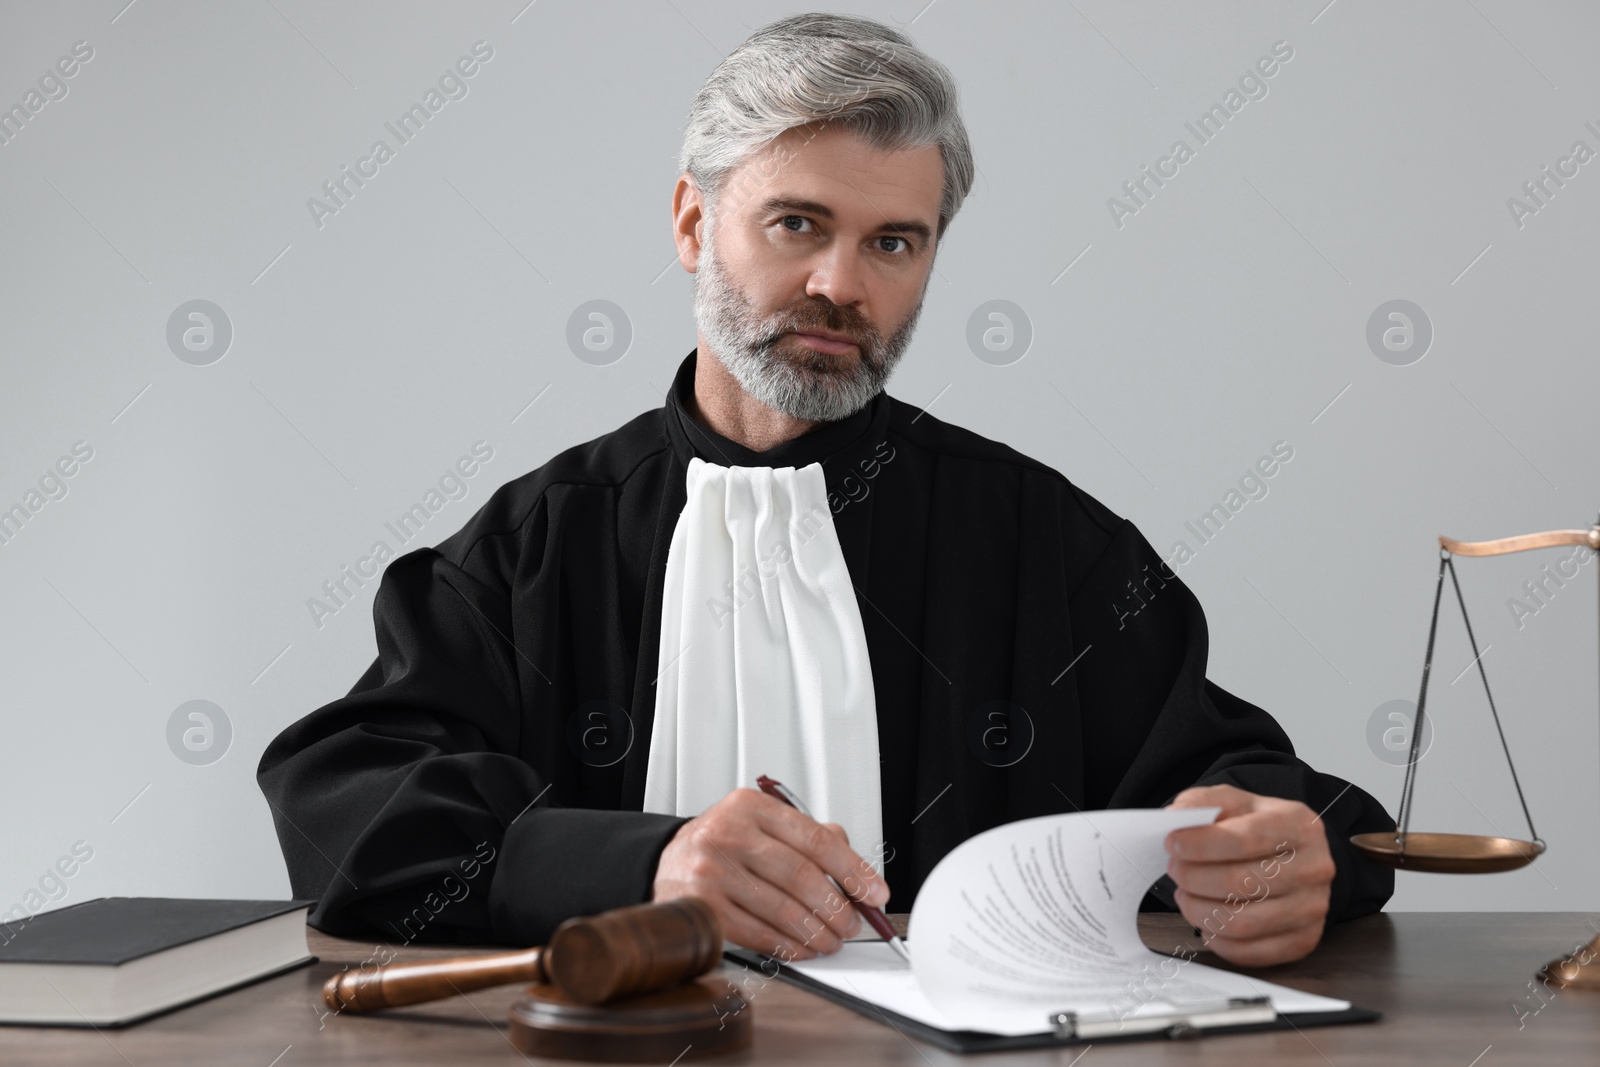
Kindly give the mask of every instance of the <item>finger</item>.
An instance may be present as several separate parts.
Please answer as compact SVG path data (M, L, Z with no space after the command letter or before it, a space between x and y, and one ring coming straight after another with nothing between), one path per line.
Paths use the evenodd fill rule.
M850 904L814 863L753 823L735 834L724 834L720 844L704 831L697 835L698 850L689 878L692 884L731 898L764 921L801 939L814 937L825 951L835 951L843 939L858 933L859 920Z
M1235 861L1255 861L1276 857L1281 862L1293 855L1291 841L1300 839L1298 831L1273 812L1258 812L1237 816L1205 825L1176 830L1168 834L1165 842L1166 850L1173 858L1190 862L1207 863Z
M860 901L885 911L891 893L886 884L870 863L864 863L863 867L837 880L846 897L851 901Z
M1171 859L1167 866L1167 873L1179 887L1193 894L1214 899L1225 899L1231 894L1241 898L1256 899L1329 883L1333 876L1331 860L1326 866L1309 860L1292 862L1262 861L1201 863Z
M1259 796L1228 784L1192 787L1181 792L1167 805L1168 809L1182 809L1204 807L1222 807L1218 820L1252 811Z
M1193 895L1212 899L1225 900L1231 895L1243 899L1258 900L1274 894L1280 895L1299 886L1282 872L1278 878L1266 879L1255 864L1230 862L1214 863L1195 863L1173 860L1168 863L1167 873L1178 887Z
M1232 901L1201 897L1180 889L1174 899L1185 918L1200 931L1208 943L1217 937L1232 942L1274 937L1307 926L1322 928L1329 904L1326 894L1305 891L1252 901L1236 898Z
M732 900L725 900L715 907L726 939L744 947L781 960L806 959L814 958L819 953L800 939L789 936Z
M778 802L758 809L758 820L770 835L806 857L826 874L832 877L853 896L878 906L888 901L888 888L874 867L820 823Z
M664 881L657 875L655 900L689 894L712 899L728 899L793 941L810 943L812 948L827 953L841 948L843 938L856 934L859 921L848 901L815 869L812 874L819 888L818 904L812 907L785 890L791 883L773 884L751 867L762 851L786 850L786 846L752 827L744 839L727 839L719 846L707 833L698 834L692 858L677 865L682 868ZM797 862L808 863L797 853L792 853Z
M818 925L830 928L833 934L820 939L831 950L836 947L829 937L841 940L859 934L860 920L847 899L812 860L769 831L771 820L796 820L806 830L839 847L838 838L843 836L842 826L832 830L759 791L741 789L718 804L727 809L712 833L702 833L699 838L710 849L701 849L700 874L722 891L737 886L745 904L767 921L776 923L779 914L801 937L816 933ZM765 883L791 900L782 902L744 885L752 881Z
M800 924L800 928L811 928L820 923L841 939L853 936L859 931L860 921L859 915L846 897L808 856L789 847L779 839L768 837L762 844L745 852L744 863L750 872L788 899L791 906L785 909L785 921Z
M1310 925L1320 925L1320 912L1311 896L1307 894L1293 898L1273 898L1253 903L1236 900L1231 902L1186 896L1180 908L1188 921L1201 931L1201 936L1207 944L1216 939L1238 942L1273 937Z

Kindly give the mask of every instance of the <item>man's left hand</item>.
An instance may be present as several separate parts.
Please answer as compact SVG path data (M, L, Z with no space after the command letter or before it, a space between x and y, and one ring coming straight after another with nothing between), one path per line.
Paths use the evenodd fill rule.
M1193 787L1177 795L1168 808L1222 807L1215 823L1172 831L1164 842L1170 858L1167 871L1178 887L1174 898L1182 914L1202 932L1204 944L1224 959L1245 966L1263 966L1297 960L1311 952L1319 942L1330 903L1330 889L1335 870L1321 818L1302 802L1254 794L1229 785Z

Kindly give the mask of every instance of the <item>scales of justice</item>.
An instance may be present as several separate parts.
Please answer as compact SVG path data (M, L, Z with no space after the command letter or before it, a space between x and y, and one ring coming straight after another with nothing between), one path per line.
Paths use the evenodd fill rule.
M1557 530L1479 542L1461 542L1439 535L1440 562L1426 652L1396 831L1353 835L1351 844L1368 858L1398 870L1460 874L1506 872L1526 866L1545 851L1546 843L1537 835L1517 776L1467 613L1452 557L1492 556L1558 546L1583 546L1600 553L1600 519L1596 525L1586 530ZM1420 745L1424 734L1425 701L1433 657L1444 577L1448 569L1476 664L1532 840L1449 833L1413 832L1409 830ZM1538 973L1551 984L1568 988L1600 989L1600 935L1589 941L1588 951L1552 961Z

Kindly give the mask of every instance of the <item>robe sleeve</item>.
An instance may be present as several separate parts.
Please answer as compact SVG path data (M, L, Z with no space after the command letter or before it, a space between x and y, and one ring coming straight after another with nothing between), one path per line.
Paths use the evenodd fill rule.
M535 767L560 768L577 759L568 752L535 752L523 759L529 739L563 736L542 724L558 712L523 699L507 581L485 568L472 574L436 549L422 549L397 558L384 572L373 606L379 656L349 693L291 724L267 747L258 767L258 782L271 807L295 896L318 899L309 923L329 934L423 941L525 945L542 943L561 920L649 899L659 853L684 819L635 811L559 807L552 802L552 778Z
M1361 857L1349 844L1351 834L1393 830L1396 824L1378 801L1356 785L1314 769L1297 757L1288 735L1269 713L1205 679L1209 632L1199 601L1128 520L1120 520L1106 549L1070 599L1076 644L1090 647L1083 657L1079 689L1084 708L1085 750L1106 756L1091 763L1085 785L1090 804L1100 807L1163 807L1182 790L1197 785L1230 784L1254 793L1297 800L1320 814L1336 870L1330 893L1329 924L1378 911L1393 893L1394 871ZM1150 894L1167 908L1175 911L1171 879L1163 874Z

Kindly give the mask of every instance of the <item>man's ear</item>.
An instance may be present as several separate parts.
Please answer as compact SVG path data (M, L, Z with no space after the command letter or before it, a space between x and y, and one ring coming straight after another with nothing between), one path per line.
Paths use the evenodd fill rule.
M704 222L703 201L700 191L691 175L686 172L678 180L674 191L672 203L674 238L680 264L690 273L696 273L702 244L701 228Z

